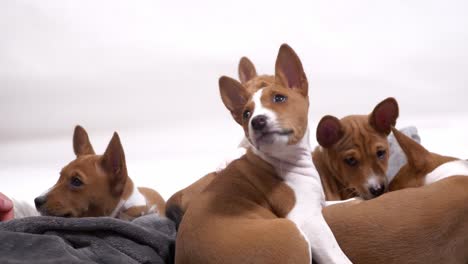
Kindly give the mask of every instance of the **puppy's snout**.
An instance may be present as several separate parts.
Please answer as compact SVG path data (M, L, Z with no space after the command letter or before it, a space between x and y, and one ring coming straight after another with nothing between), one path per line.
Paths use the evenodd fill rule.
M257 131L261 131L262 130L266 127L267 123L267 117L264 115L259 115L255 117L254 117L251 122L253 129Z
M34 199L34 204L35 202L36 209L38 209L43 205L46 203L47 199L48 198L44 195L42 196L40 196Z
M371 194L375 197L377 197L381 195L385 192L385 185L381 184L378 184L380 185L370 187L369 190Z

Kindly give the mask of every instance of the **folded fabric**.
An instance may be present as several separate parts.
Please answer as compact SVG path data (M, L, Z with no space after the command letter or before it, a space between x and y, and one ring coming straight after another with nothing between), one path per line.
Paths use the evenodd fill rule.
M174 223L166 218L162 218L153 213L128 222L117 219L106 217L80 218L67 218L43 216L22 218L0 223L0 263L107 263L111 264L126 263L173 263L174 249L176 232Z

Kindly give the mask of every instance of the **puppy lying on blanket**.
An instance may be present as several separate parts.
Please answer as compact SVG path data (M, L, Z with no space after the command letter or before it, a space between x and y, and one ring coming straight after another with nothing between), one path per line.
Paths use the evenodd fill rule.
M165 202L161 195L153 189L136 186L128 174L124 151L118 133L114 134L103 155L96 155L89 139L87 132L80 126L76 126L73 137L73 147L77 158L62 168L58 182L43 195L39 196L34 200L37 210L43 215L71 217L86 217L109 216L125 220L130 220L143 215L155 212L164 215L165 209Z
M175 226L169 219L159 217L155 214L149 214L128 222L108 217L90 218L64 218L47 216L18 219L0 223L0 239L1 243L0 252L0 263L125 263L173 263L175 235Z

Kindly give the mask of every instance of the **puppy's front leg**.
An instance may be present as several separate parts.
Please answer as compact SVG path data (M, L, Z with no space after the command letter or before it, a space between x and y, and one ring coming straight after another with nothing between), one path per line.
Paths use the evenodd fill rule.
M309 243L312 250L312 258L321 264L346 264L351 262L341 249L338 244L330 228L326 222L321 212L323 207L325 197L318 177L307 177L295 175L288 175L285 179L286 183L294 190L296 201L295 205L288 215L287 218L294 222L305 237Z
M317 213L311 220L308 224L306 228L310 230L305 232L314 234L314 238L311 242L312 254L312 258L318 263L322 264L334 263L339 264L343 264L352 263L349 259L344 253L341 249L332 232L321 213Z

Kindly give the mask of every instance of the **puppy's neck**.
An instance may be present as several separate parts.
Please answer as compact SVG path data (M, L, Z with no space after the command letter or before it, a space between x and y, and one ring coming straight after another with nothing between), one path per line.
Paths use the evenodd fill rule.
M293 174L295 175L312 176L316 170L312 161L310 144L309 139L309 130L306 128L306 132L301 140L295 144L292 145L280 146L276 149L268 153L262 151L251 145L252 152L274 167L279 176L284 179Z
M121 218L123 212L127 211L131 208L138 207L142 207L147 208L147 203L146 199L141 193L130 178L127 179L124 190L118 203L113 211L110 216L111 217Z

